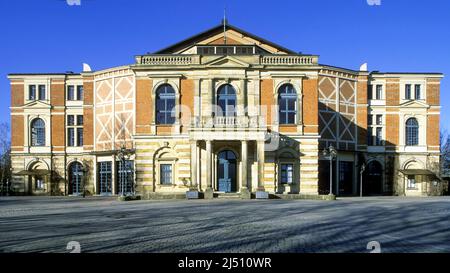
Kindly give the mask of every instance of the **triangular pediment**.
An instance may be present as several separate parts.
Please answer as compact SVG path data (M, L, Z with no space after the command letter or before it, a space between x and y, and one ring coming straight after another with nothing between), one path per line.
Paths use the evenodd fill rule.
M51 107L51 105L45 102L41 101L31 101L31 102L24 104L24 107L31 109L50 109Z
M430 106L423 101L419 100L410 100L408 101L404 102L400 104L401 107L410 108L427 108Z
M227 67L233 68L234 67L247 67L251 66L249 64L238 59L230 56L222 56L206 63L206 67L218 67L222 68Z
M266 51L270 54L296 54L296 52L285 48L277 44L260 37L231 25L226 24L224 30L224 25L220 25L198 34L154 53L155 54L178 54L189 53L191 49L197 45L219 45L223 44L232 45L255 45Z

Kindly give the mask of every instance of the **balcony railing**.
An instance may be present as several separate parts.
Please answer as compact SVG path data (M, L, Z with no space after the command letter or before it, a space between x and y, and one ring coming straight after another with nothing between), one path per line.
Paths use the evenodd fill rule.
M182 54L172 55L162 55L156 54L158 55L148 55L136 56L136 64L141 65L184 65L199 64L199 56L197 55L186 55Z
M259 116L241 116L237 117L231 116L218 116L214 117L193 117L192 127L197 128L265 128L265 124Z
M261 64L264 65L313 65L317 64L318 60L317 56L307 56L285 55L269 55L267 56L262 56L261 59Z
M155 54L151 55L141 55L135 57L136 61L136 65L149 66L147 65L158 66L176 66L199 65L210 61L210 56L193 55L177 54ZM308 55L262 55L259 57L255 56L251 64L256 65L269 65L283 66L290 65L297 66L318 65L318 56Z

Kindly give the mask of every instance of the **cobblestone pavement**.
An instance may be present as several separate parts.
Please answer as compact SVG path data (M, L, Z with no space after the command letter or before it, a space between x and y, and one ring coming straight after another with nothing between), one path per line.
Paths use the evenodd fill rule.
M112 198L90 197L85 199L76 197L0 197L0 252L69 252L66 248L68 241L79 241L82 252L265 252L369 252L366 245L371 241L379 241L382 252L450 252L450 197L417 198L385 197L367 198L343 198L335 201L279 200L176 200L119 202Z

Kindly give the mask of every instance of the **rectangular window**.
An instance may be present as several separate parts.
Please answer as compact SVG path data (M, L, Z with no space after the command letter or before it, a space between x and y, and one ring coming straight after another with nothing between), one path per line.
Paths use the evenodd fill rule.
M417 85L419 84L415 85L415 98L416 100L420 100L421 98L421 85Z
M83 128L77 128L77 146L83 146Z
M30 85L29 88L29 100L36 100L36 86L34 85Z
M69 85L67 88L67 100L75 100L75 90L73 85Z
M382 129L381 127L377 127L376 130L376 146L381 146L382 144Z
M373 96L372 95L373 89L373 85L368 85L368 100L371 100Z
M134 184L133 186L134 177L133 173L134 175L133 169L134 161L130 160L126 160L122 161L118 161L117 164L117 188L116 192L119 194L124 193L129 193L133 192Z
M108 161L104 162L99 162L98 165L99 177L99 193L102 194L111 194L112 192L112 162Z
M82 99L83 101L83 92L84 94L83 86L77 86L77 100L81 101Z
M405 87L405 99L410 100L411 98L411 84L406 84Z
M284 184L292 184L293 182L293 164L281 164L281 183Z
M44 85L39 85L38 88L38 99L41 100L45 100L46 94L46 86Z
M68 126L72 126L75 125L74 115L68 115L67 118L67 124Z
M368 120L367 121L368 125L372 125L373 123L373 115L368 115Z
M74 130L76 129L72 128L68 128L67 131L68 142L68 146L72 147L75 146L75 135Z
M382 85L376 85L376 98L377 100L381 100L382 98Z
M234 47L224 46L220 46L216 47L216 54L219 55L233 55L234 53Z
M407 180L408 186L407 184L408 189L416 189L416 180L414 175L409 175L407 176Z
M77 115L77 125L83 125L83 115Z
M376 115L376 125L382 125L382 115Z
M369 146L373 146L373 131L372 127L369 127L367 133L367 145Z
M173 184L172 183L172 165L170 164L161 164L160 167L160 184L167 185Z

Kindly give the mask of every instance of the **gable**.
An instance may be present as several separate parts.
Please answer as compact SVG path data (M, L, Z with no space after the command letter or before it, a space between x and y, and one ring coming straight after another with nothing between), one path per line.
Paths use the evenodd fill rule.
M154 53L155 54L179 54L187 51L196 45L211 45L224 44L224 27L222 24L184 40ZM256 45L273 54L297 54L297 53L274 43L238 28L228 24L225 24L225 33L227 40L227 44L244 45Z
M51 107L51 105L47 103L38 100L36 101L32 101L22 106L31 109L50 109Z

